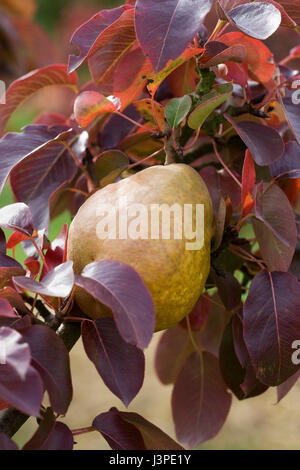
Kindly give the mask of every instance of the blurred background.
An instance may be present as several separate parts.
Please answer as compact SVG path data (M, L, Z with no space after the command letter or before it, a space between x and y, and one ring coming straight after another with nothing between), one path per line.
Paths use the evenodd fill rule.
M0 78L8 84L29 71L53 63L66 63L69 51L69 41L75 29L99 10L106 8L112 8L122 3L117 0L0 0ZM280 404L276 404L276 392L273 388L263 395L243 402L233 399L233 406L225 426L216 438L200 447L200 449L300 449L300 443L300 384L296 385ZM73 376L74 400L64 421L73 429L89 426L93 418L113 406L124 409L120 401L109 392L100 379L93 365L87 358L80 340L71 353L71 364ZM146 355L147 364L146 379L142 390L129 407L129 411L138 412L175 438L170 405L171 387L161 385L155 374L153 363L154 353L160 334L156 334ZM56 89L39 92L15 113L9 124L9 130L17 131L30 122L45 109L68 114L73 104L64 91L63 95L58 88L52 87ZM279 29L267 42L278 60L284 57L290 49L300 42L298 34L285 29ZM109 449L101 434L94 432L77 437L77 449ZM51 223L49 239L53 240L61 230L63 223L70 223L70 214L65 211ZM30 438L36 427L35 420L31 419L14 437L20 446ZM0 197L0 208L13 202L11 191L8 184ZM207 20L207 25L210 30L215 24L215 15L213 10ZM18 246L17 257L21 262L26 257ZM87 69L83 68L80 72L83 81L87 75Z

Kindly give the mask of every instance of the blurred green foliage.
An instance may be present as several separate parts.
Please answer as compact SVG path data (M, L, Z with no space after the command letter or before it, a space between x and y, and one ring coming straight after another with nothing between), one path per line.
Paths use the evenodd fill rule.
M46 29L51 30L54 28L56 23L60 18L62 12L64 8L70 7L78 1L74 0L38 0L38 10L36 18L38 22L46 28ZM123 3L125 3L120 0L85 0L84 4L93 4L99 6L99 11L104 8L110 9L115 7Z

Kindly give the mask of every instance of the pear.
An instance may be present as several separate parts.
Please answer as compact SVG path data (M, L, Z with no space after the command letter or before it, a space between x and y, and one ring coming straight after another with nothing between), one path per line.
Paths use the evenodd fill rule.
M79 274L88 263L104 260L112 260L128 264L140 275L152 295L156 313L156 331L168 328L179 322L190 313L203 290L210 268L210 250L213 213L211 200L206 185L198 173L188 165L182 164L152 166L116 183L110 184L94 193L80 208L70 226L67 257L74 262L74 271ZM175 230L175 211L170 210L170 228L163 224L162 212L152 225L152 208L163 207L174 207L175 203L184 213L185 204L192 208L192 219L193 232L197 228L195 239L191 239L192 234L184 230L184 217L182 214L182 235ZM97 301L83 290L79 288L76 292L76 301L84 313L94 319L111 314L108 308ZM127 237L121 236L116 223L116 230L107 222L106 233L103 228L104 219L99 216L103 207L110 207L106 215L112 223L115 217L117 223L126 210L132 215L132 208L136 209L143 208L137 220L136 216L128 217L128 224L125 228ZM196 207L204 207L204 219L199 227ZM202 232L202 245L193 243ZM130 223L135 228L130 233ZM154 234L149 229L154 225Z

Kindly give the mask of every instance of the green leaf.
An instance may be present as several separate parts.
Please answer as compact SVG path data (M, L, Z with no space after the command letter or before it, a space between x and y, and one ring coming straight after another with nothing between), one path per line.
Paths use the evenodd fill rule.
M128 167L129 161L126 155L122 152L118 150L108 150L101 154L97 159L95 163L96 171L97 178L99 182L101 187L103 187L114 182L119 175Z
M175 98L170 101L167 105L165 109L165 114L167 121L172 128L178 127L187 115L189 113L192 103L190 96L186 95L180 98Z
M188 122L189 127L193 129L197 129L202 126L207 117L219 106L229 98L232 92L232 84L231 86L224 89L218 87L217 91L215 91L204 96L195 110L191 113L189 117ZM225 93L221 92L225 91Z

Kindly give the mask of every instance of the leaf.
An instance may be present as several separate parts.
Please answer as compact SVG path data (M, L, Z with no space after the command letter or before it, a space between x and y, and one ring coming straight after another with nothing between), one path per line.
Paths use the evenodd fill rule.
M239 400L245 399L245 394L241 388L245 375L245 371L238 359L234 347L234 341L232 329L232 319L225 329L224 333L220 347L220 367L223 378L226 384Z
M225 330L220 348L220 366L223 377L226 383L236 396L240 400L260 395L266 391L268 387L257 380L254 369L251 363L250 359L243 337L242 322L238 315L234 315Z
M114 315L116 325L122 337L125 341L143 349L148 346L153 334L155 325L155 312L152 297L149 291L143 281L133 268L125 264L107 260L92 263L86 266L80 276L76 275L75 284L83 288L97 300L111 309Z
M240 64L235 63L230 61L226 63L226 65L230 72L232 68L240 73L246 73L246 82L248 78L248 73L250 78L261 83L268 83L271 79L275 71L275 67L272 53L265 44L258 40L250 37L240 32L230 32L219 37L217 40L229 46L243 45L246 50L246 59ZM234 77L230 75L230 79L234 79Z
M38 417L43 396L43 389L42 382L39 375L30 364L31 356L28 344L21 344L22 336L16 331L7 327L0 327L1 353L1 358L0 365L1 369L0 382L0 397L19 410L26 414Z
M165 113L166 119L172 129L178 127L188 114L190 110L192 105L192 101L189 95L182 96L184 97L171 99L165 108Z
M17 318L17 315L9 303L5 298L0 298L0 317L11 318Z
M286 396L296 383L298 381L300 374L300 370L297 371L297 372L284 382L277 387L277 403L278 403Z
M27 236L32 234L34 229L31 211L27 205L23 203L16 203L4 207L0 209L0 227L7 229L21 232Z
M288 178L300 178L300 147L295 141L291 141L285 144L285 150L283 155L280 159L273 163L270 167L270 172L272 177L277 179Z
M225 117L230 123L248 148L257 164L261 166L269 165L280 158L283 154L284 150L284 143L279 133L273 128L256 123L257 122L247 121L235 122L228 114L224 114Z
M218 273L214 268L212 271L212 276L217 287L219 295L226 309L230 311L239 306L241 302L241 296L242 292L241 287L239 283L232 273L226 271Z
M146 122L150 122L151 124L156 125L155 118L154 120L154 115L161 129L164 129L165 125L165 120L164 107L159 103L153 100L147 99L143 99L135 102L133 104L135 108L140 114ZM152 102L153 104L153 110L152 107Z
M160 381L165 385L167 385L175 382L177 376L186 359L191 353L193 349L187 330L176 324L175 326L166 330L161 337L156 350L155 359L155 368Z
M7 249L11 249L15 248L18 244L26 240L29 240L29 236L23 233L16 231L10 236L10 237L7 243Z
M15 289L9 286L6 287L1 289L0 290L0 297L5 299L10 303L13 308L15 308L25 315L30 313L30 310L26 307L24 302L22 298Z
M100 186L102 187L115 181L115 180L129 165L129 160L126 154L118 150L108 150L97 157L95 164L95 169L98 181L100 182Z
M7 450L12 451L19 450L17 445L5 434L4 433L0 433L0 450L3 451Z
M158 73L149 75L148 78L148 82L147 89L153 98L155 94L162 82L176 70L193 57L203 52L203 49L188 47L177 59L168 62L164 68Z
M226 46L224 43L217 41L211 41L206 44L205 52L200 59L200 64L202 64L202 67L205 68L213 66L230 61L239 62L243 62L246 58L246 50L243 44L238 44L230 46Z
M247 35L258 39L265 40L277 30L281 23L281 13L275 6L270 3L253 2L237 6L228 12L227 16L232 23L240 30Z
M256 0L259 2L270 4L274 6L280 11L282 19L282 26L286 26L293 27L295 26L295 22L291 18L283 6L283 4L294 4L295 2L288 0L279 0L279 2L272 0ZM249 0L218 0L217 9L218 12L223 19L228 19L225 13L240 5L245 4L250 4ZM223 14L221 11L222 8Z
M103 128L100 137L100 143L104 150L113 149L118 148L120 142L129 134L136 128L136 125L121 116L117 114L114 114L109 117L107 124ZM136 121L139 121L140 117L137 112L132 105L131 105L121 112L125 115Z
M162 147L161 142L156 139L152 137L153 132L149 131L150 132L145 131L141 132L138 132L127 137L120 143L119 148L128 155L135 161L142 159L159 150L163 148ZM158 155L157 154L157 158L161 155L164 157L165 155L162 149L162 153Z
M145 55L148 56L155 71L157 73L164 69L168 62L176 59L183 53L198 31L204 19L211 7L211 0L196 0L192 2L188 2L180 0L165 0L163 8L154 0L138 0L135 9L135 24L137 37L140 44ZM185 27L188 23L189 27Z
M263 258L267 265L270 271L288 271L295 251L297 235L294 212L286 196L280 188L274 184L262 195L258 194L256 198L256 219L253 219L253 226L262 254ZM263 188L266 189L266 182Z
M24 262L25 267L26 265L27 270L29 270L32 276L35 277L39 274L40 270L40 262L37 260L32 256L33 257L28 257ZM14 274L14 276L17 276L19 274Z
M75 70L100 49L121 32L124 23L124 19L128 20L132 15L131 8L124 6L123 6L109 10L102 10L78 28L74 33L70 41L71 45L79 50L79 55L71 54L69 57L69 64L68 69L70 73Z
M35 325L22 331L23 340L30 346L31 353L33 362L32 363L35 368L39 373L48 392L52 408L58 414L63 415L66 413L72 398L72 386L70 368L69 355L65 345L59 336L47 326Z
M74 445L74 441L72 433L68 427L64 424L60 422L56 422L55 417L51 408L48 408L45 413L43 417L37 430L33 436L24 446L22 450L72 450Z
M113 89L113 95L120 99L121 106L120 110L123 110L137 99L139 98L147 83L147 78L153 75L153 70L151 65L140 48L136 48L126 54L119 63L114 74Z
M9 174L12 170L11 179L11 183L15 197L23 202L28 203L33 214L35 228L45 228L49 222L49 217L48 200L52 193L66 181L73 178L77 170L77 168L73 160L66 151L64 146L56 142L63 135L67 128L62 126L49 128L39 125L30 125L25 128L23 133L10 133L0 140L0 152L2 156L2 164L0 170L0 190L1 192ZM31 182L30 186L27 181Z
M244 307L244 338L258 379L267 385L274 386L281 384L298 371L299 365L293 364L292 359L293 350L292 343L300 335L300 283L291 273L277 272L269 272L263 269L252 281Z
M254 205L254 200L252 196L252 192L256 179L256 175L254 163L253 158L249 150L246 150L246 152L243 166L242 177L242 192L241 196L242 212L241 218L245 217L249 214L252 209Z
M195 91L196 86L199 76L196 71L196 66L195 59L191 58L173 71L168 77L167 81L170 88L174 96L180 97Z
M85 128L94 121L96 117L103 114L112 113L116 111L117 107L112 100L110 100L103 95L97 92L93 91L85 91L80 94L76 99L74 103L74 112L75 118L80 126L83 128Z
M190 448L194 448L203 442L214 437L221 429L227 417L231 404L231 395L227 392L226 387L221 376L217 359L209 353L205 352L201 358L197 352L193 352L187 359L176 380L173 391L172 398L172 409L177 439Z
M182 327L188 329L187 318L188 318L192 331L193 330L203 331L206 328L211 311L211 301L209 297L205 295L201 295L190 314L181 321L180 324Z
M145 363L143 352L134 346L125 342L116 328L113 319L109 318L101 318L94 322L86 321L82 322L82 338L85 350L89 358L94 364L99 374L102 378L106 386L127 406L138 393L143 384Z
M102 44L100 48L97 45L97 51L92 54L89 59L89 68L93 79L96 84L100 85L110 80L117 75L116 70L122 59L126 57L130 50L136 43L136 37L134 25L134 9L125 10L119 19L109 28L108 28L103 32L98 40L102 37Z
M222 196L220 199L218 211L216 215L216 225L214 237L214 240L212 248L213 251L216 251L219 247L221 245L224 233L227 209L225 200Z
M16 331L10 328L2 327L0 328L1 346L1 365L5 365L7 369L6 374L8 373L8 369L10 374L15 375L20 379L24 380L29 369L30 365L31 358L31 354L29 346L21 343L22 338L20 334Z
M46 296L66 298L71 292L74 284L73 261L68 261L60 265L55 268L51 271L43 278L42 282L37 282L29 278L24 276L20 276L14 277L14 281L20 288L34 292Z
M298 0L278 0L278 3L283 7L286 12L295 22L299 27L300 24L300 14L299 10L300 6L300 1Z
M299 122L300 118L299 103L298 99L293 99L293 93L297 93L292 91L288 92L287 90L285 98L278 98L281 100L286 118L291 130L295 137L299 146L300 144L300 126Z
M93 421L93 425L103 436L113 450L185 450L177 443L161 430L141 416L135 413L121 412L115 408L111 408L109 412L103 413L97 416Z
M0 106L0 135L2 135L9 120L14 111L28 98L37 91L48 86L57 85L64 85L69 87L76 91L76 86L78 78L76 73L68 74L66 65L62 64L54 64L34 71L14 81L7 90L6 95L6 103L1 105Z
M0 287L2 287L6 285L8 281L10 281L13 276L24 275L25 271L21 265L16 261L12 258L8 256L1 253L0 254Z
M7 246L6 245L6 237L4 232L0 227L0 254L4 254L4 255L6 254L6 250Z
M188 125L193 129L197 129L202 126L204 122L207 118L212 112L229 98L232 92L230 91L225 93L221 94L214 92L203 96L199 104L196 108L190 115L188 119Z

